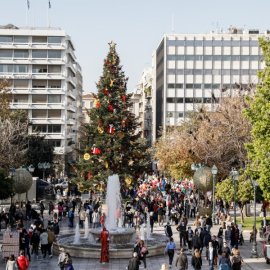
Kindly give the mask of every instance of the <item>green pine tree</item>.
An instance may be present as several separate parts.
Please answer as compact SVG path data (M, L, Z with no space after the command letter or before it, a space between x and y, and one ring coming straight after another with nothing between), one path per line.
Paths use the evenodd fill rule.
M258 76L260 81L256 88L255 97L248 97L249 104L249 108L246 109L244 113L252 125L252 129L251 133L252 137L251 142L247 146L249 163L247 167L247 174L251 175L255 181L256 179L263 193L264 198L270 200L270 41L262 38L259 41L264 55L265 67L263 71L258 72Z
M106 59L104 60L103 73L97 85L98 91L95 97L95 103L94 108L89 111L90 123L84 126L84 132L85 138L84 142L85 146L86 159L84 158L79 167L79 179L77 180L80 190L89 190L94 184L98 184L102 181L106 182L109 175L118 174L122 183L125 183L125 179L130 178L134 178L147 169L149 165L149 157L145 143L141 140L141 133L137 131L139 124L135 116L129 110L132 105L130 99L131 95L126 93L126 88L127 80L120 64L120 60L115 48L115 44L112 41L109 45L109 52Z

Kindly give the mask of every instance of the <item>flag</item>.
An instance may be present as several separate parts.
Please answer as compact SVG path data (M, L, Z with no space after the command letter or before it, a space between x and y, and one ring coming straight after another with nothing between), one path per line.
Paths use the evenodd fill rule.
M31 1L27 0L27 5L28 11L30 8L30 2Z
M49 8L51 8L51 4L50 0L48 2Z

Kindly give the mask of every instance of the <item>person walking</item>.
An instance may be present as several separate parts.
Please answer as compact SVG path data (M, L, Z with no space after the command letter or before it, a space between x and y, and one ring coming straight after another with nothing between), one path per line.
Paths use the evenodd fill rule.
M171 236L172 238L172 234L173 235L171 226L169 222L168 221L166 226L165 224L165 235L170 238Z
M56 243L56 237L52 228L49 228L48 231L48 254L51 259L52 255L52 246L55 241Z
M234 270L241 270L241 268L243 261L242 256L241 258L239 249L234 249L233 252L233 254L230 259L231 263L231 269Z
M179 225L178 225L176 229L179 233L180 243L180 247L185 246L186 246L186 226L184 221L181 221Z
M126 269L131 270L139 270L140 261L138 256L137 252L133 252L133 256L129 261L128 268Z
M7 261L6 266L6 270L13 270L18 269L16 259L15 261L15 257L12 253L12 255L10 255Z
M184 252L184 250L182 247L180 250L179 256L178 254L175 264L175 267L180 270L187 270L188 268L188 261L187 256Z
M65 255L64 266L64 270L74 270L74 268L72 263L72 259L69 253L67 252Z
M24 252L25 251L20 251L20 254L18 258L17 257L17 262L18 270L27 270L29 266L29 262L27 258L25 257Z
M170 268L172 267L173 257L174 259L174 254L176 247L176 246L172 237L170 237L169 241L166 246L165 250L165 254L167 254L169 258L169 266Z
M64 268L65 260L66 256L64 248L60 247L59 250L60 252L58 258L58 265L60 268L60 270L64 270Z
M222 254L219 260L218 266L219 266L218 270L230 270L231 268L231 264L230 260L227 256L227 254L224 250L224 252L222 252Z
M42 251L43 257L44 258L46 258L47 253L48 249L48 234L46 230L44 228L42 232L40 235L41 253Z
M209 266L209 270L213 270L214 266L215 250L213 247L212 242L209 242L208 251L208 258Z
M194 234L192 229L190 228L192 227L188 227L187 234L186 232L188 247L190 253L192 251L193 243L193 238Z
M144 269L147 269L146 258L147 254L149 253L147 247L145 245L143 240L141 240L140 243L140 260L142 260L144 264Z
M191 259L191 265L193 266L194 270L201 270L202 264L202 260L200 252L197 248L194 252L194 254Z
M30 240L31 246L32 244L32 249L31 254L35 253L33 254L35 254L37 259L38 259L38 251L39 247L40 239L39 231L35 228L33 232L32 236Z

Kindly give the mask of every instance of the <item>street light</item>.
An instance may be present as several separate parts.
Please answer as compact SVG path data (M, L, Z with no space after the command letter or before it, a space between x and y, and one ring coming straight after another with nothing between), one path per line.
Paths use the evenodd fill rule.
M251 256L253 258L258 258L257 244L256 233L256 189L258 185L256 181L252 180L252 184L254 192L254 217L253 234L253 243L252 247Z
M218 172L218 169L214 164L211 170L213 178L213 184L212 199L212 220L214 226L215 223L215 190L216 180L216 176Z
M230 174L232 177L233 182L234 186L234 224L236 224L236 183L238 180L239 173L238 172L235 168L232 168L231 172L230 173Z
M43 180L45 180L45 173L46 169L49 169L50 167L50 163L48 162L44 162L42 163L38 163L38 168L43 170Z

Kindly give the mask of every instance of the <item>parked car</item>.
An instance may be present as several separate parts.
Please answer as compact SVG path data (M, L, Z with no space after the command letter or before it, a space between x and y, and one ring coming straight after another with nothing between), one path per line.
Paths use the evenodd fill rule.
M68 188L69 184L69 182L68 181L64 181L55 185L55 188L59 187L63 189L64 189Z

